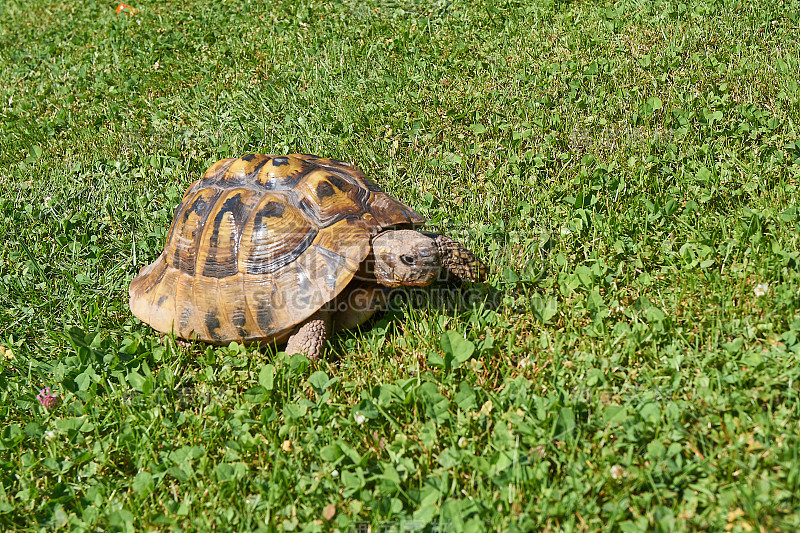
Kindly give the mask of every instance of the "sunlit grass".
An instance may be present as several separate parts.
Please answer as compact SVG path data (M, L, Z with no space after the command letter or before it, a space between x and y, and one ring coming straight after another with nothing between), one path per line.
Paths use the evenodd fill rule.
M798 2L703 2L691 5L656 2L336 2L332 3L140 2L134 16L115 14L116 4L8 0L0 6L0 408L0 524L3 530L356 530L367 527L433 531L549 531L798 530L798 397L800 334L798 181L800 177ZM250 152L308 152L355 162L375 181L482 256L493 270L490 282L462 302L440 289L414 306L398 305L359 330L334 337L327 361L315 362L251 348L175 344L134 319L127 309L127 284L161 250L174 209L187 186L217 159Z

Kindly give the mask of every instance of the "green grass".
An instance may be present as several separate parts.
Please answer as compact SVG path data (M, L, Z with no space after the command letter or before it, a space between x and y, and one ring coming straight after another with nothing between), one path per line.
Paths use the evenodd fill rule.
M117 15L112 2L4 0L0 7L0 444L0 530L362 530L532 531L795 531L800 529L800 275L798 47L799 1L445 2L340 2L135 1L136 16ZM374 180L486 258L494 274L475 300L446 306L438 297L385 314L359 331L334 338L327 362L239 347L180 346L134 319L127 309L127 284L159 251L182 191L217 159L253 152L312 152L358 163ZM48 410L35 397L48 385L61 403Z

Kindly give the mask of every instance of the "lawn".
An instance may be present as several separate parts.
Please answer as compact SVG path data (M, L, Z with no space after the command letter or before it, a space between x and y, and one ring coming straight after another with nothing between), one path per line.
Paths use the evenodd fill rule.
M797 531L800 527L800 137L800 1L637 1L333 1L137 0L119 14L113 1L2 0L0 15L0 529L7 531L69 530L176 531ZM176 343L135 319L127 309L129 281L160 253L175 208L187 186L216 160L251 153L305 152L355 162L377 183L484 258L492 272L488 283L409 293L360 330L337 335L320 362L263 348Z

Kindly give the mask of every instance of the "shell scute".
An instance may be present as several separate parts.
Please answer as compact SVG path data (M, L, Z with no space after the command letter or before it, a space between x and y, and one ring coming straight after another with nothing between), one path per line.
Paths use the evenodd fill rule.
M199 245L199 249L197 271L208 277L217 278L224 278L235 275L238 271L238 257L242 231L253 208L258 202L260 195L251 190L240 188L223 191L207 220Z
M285 196L266 192L254 209L250 218L242 233L240 258L243 262L239 271L254 275L270 274L293 261L307 248L309 243L316 237L317 228L303 215L302 211L292 205Z
M170 253L168 257L169 264L190 275L194 275L197 256L199 249L198 242L207 217L211 211L214 203L221 191L210 188L200 190L193 194L182 204L183 210L179 207L180 214L175 218L168 243Z
M316 169L306 174L298 183L295 188L300 198L299 203L304 213L320 227L325 227L333 224L344 218L358 215L364 212L368 191L352 180L345 176L340 175L321 169Z
M235 158L227 158L216 162L206 170L201 179L194 185L202 187L214 184L225 179L229 169L232 164L237 161Z
M403 203L382 192L373 191L370 196L369 207L370 211L374 216L378 224L383 227L394 225L410 225L415 226L424 224L425 218Z
M291 157L272 157L260 167L258 172L254 177L254 183L266 190L273 190L286 191L291 190L302 176L309 168L308 163L302 159Z

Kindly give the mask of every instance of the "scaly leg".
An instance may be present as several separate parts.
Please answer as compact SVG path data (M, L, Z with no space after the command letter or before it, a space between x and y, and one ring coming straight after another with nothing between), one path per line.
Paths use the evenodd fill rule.
M464 281L477 282L485 281L489 272L485 264L461 243L450 238L444 235L437 235L435 239L439 254L441 265L452 274Z
M320 358L323 352L325 345L330 333L330 313L326 311L318 311L306 320L298 330L289 339L285 351L287 354L304 353L311 359L316 360Z

